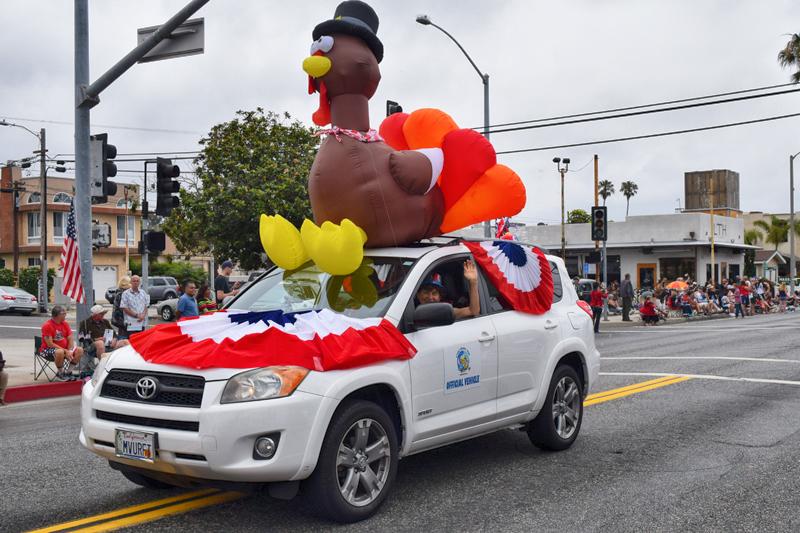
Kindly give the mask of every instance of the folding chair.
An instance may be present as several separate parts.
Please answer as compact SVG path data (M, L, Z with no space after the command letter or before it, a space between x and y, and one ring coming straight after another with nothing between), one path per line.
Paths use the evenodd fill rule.
M39 352L43 341L41 336L34 336L34 380L36 381L43 374L48 381L51 382L55 380L57 372L57 368L55 367L54 358L45 356Z

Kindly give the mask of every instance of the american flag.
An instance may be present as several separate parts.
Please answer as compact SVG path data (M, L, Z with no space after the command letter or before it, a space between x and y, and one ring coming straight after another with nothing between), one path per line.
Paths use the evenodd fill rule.
M77 302L84 303L84 295L81 280L81 275L75 219L74 203L71 203L67 223L66 233L63 244L60 260L60 268L63 268L63 276L62 293Z
M509 219L507 218L502 218L497 221L497 228L495 238L501 238L508 230Z

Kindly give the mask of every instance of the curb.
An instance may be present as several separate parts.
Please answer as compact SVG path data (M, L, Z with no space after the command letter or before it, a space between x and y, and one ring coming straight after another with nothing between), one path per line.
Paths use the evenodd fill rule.
M6 391L4 401L7 403L13 403L57 397L80 395L84 382L80 380L63 382L9 387Z

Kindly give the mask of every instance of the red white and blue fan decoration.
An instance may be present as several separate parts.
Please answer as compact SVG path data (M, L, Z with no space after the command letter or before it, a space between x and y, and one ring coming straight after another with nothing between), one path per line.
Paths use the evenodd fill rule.
M391 359L409 359L415 355L416 349L392 323L382 318L354 318L325 309L298 313L268 312L223 311L173 323L159 325L141 333L132 335L130 339L133 348L147 361L160 364L169 364L195 368L247 368L283 365L292 365L320 371L357 367Z
M462 243L472 252L475 259L487 274L491 282L515 310L532 314L542 314L550 309L553 297L553 280L549 262L542 251L534 247L529 247L507 240L497 240L493 241L471 242Z

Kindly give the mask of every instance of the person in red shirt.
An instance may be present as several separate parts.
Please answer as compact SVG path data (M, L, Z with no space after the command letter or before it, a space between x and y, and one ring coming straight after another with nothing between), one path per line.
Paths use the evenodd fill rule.
M69 325L66 321L66 310L61 306L57 305L52 308L51 314L52 318L43 324L41 328L43 342L41 346L40 353L46 358L54 361L57 368L57 379L67 379L69 366L78 364L83 354L83 350L75 345L73 333ZM65 359L69 364L64 368Z
M593 289L590 294L590 302L589 302L593 312L594 324L594 332L598 334L600 320L603 308L603 299L607 298L607 293L603 290L601 290L600 286L597 282L593 282Z
M660 317L657 309L654 303L650 297L646 297L644 302L642 306L639 311L642 319L645 325L656 325L658 322Z

